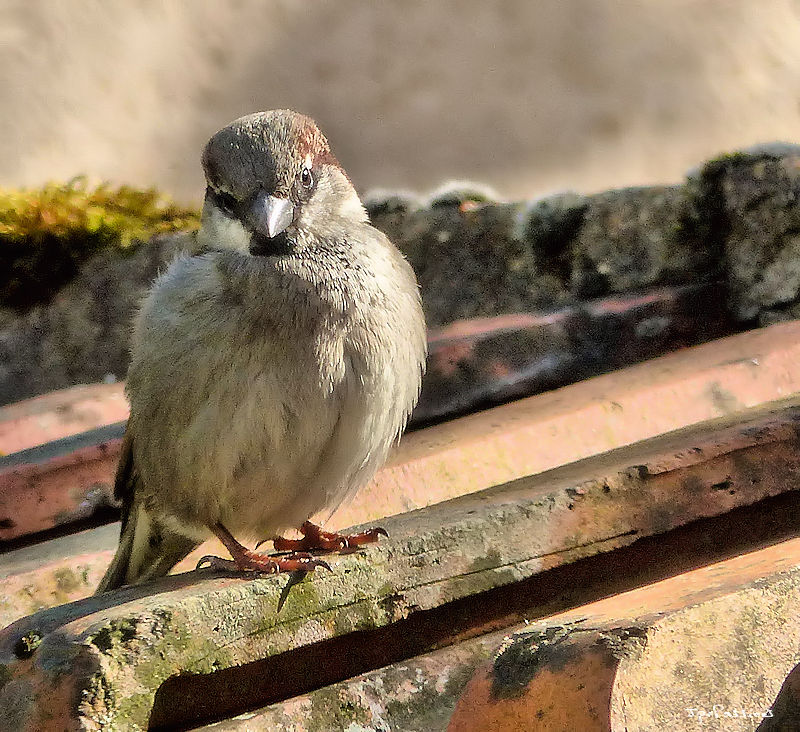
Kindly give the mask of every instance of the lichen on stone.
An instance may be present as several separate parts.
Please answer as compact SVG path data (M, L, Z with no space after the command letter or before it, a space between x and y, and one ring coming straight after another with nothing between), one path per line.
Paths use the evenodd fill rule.
M578 656L579 648L569 642L571 629L563 626L554 626L542 630L532 630L509 637L501 645L493 662L491 679L492 683L491 693L494 700L520 697L530 682L542 669L559 670Z

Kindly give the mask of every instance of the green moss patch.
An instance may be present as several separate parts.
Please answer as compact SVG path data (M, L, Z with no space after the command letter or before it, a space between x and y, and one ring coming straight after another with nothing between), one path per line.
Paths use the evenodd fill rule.
M157 234L196 228L199 221L198 211L180 206L154 189L141 190L126 186L114 188L106 184L91 188L83 177L65 183L50 183L39 189L0 189L0 306L23 310L48 300L77 273L79 265L96 252L110 248L127 251Z

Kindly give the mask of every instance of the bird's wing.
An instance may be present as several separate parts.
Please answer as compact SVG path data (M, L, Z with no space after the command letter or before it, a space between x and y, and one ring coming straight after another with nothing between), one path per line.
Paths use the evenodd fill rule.
M95 594L99 594L126 584L134 584L166 575L175 564L186 556L198 545L197 541L167 530L145 507L141 499L140 478L135 467L132 432L126 429L115 480L114 495L121 503L122 520L119 547Z
M123 535L129 520L135 493L135 477L133 451L133 440L130 430L126 427L126 431L123 439L120 457L116 472L114 488L114 496L121 504L121 535Z

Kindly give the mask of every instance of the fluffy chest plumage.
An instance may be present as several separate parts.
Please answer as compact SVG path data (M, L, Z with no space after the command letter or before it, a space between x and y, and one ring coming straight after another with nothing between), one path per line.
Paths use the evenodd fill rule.
M133 432L148 435L136 443L137 462L155 500L188 522L228 521L230 530L269 531L277 524L293 525L323 507L334 505L374 473L401 428L418 392L421 360L424 356L424 330L409 339L408 324L396 320L405 307L387 306L393 294L362 286L357 298L350 297L349 282L317 281L280 271L273 276L212 258L179 259L159 282L142 310L129 378ZM421 313L412 310L413 330L418 332ZM170 384L158 394L154 385Z

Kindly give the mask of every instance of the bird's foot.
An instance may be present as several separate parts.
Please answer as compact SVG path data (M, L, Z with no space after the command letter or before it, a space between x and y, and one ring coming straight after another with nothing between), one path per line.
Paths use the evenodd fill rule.
M289 554L279 555L266 555L248 549L238 542L232 535L220 522L211 528L230 553L233 560L228 560L213 556L205 556L198 562L197 569L207 567L229 571L252 572L258 575L300 571L305 572L311 571L317 567L322 567L331 570L330 566L322 560L313 557L307 553L293 551Z
M300 527L300 531L303 535L303 539L287 539L279 536L273 539L274 546L276 551L304 552L313 551L345 551L356 548L365 544L377 542L380 535L389 536L383 528L378 527L356 534L345 535L335 532L328 532L323 530L318 526L308 521Z
M197 565L197 569L209 568L216 570L239 572L251 572L257 576L299 571L308 572L318 567L322 567L331 571L330 566L324 561L313 557L309 554L294 552L284 555L266 555L245 549L230 560L212 555L202 556Z

